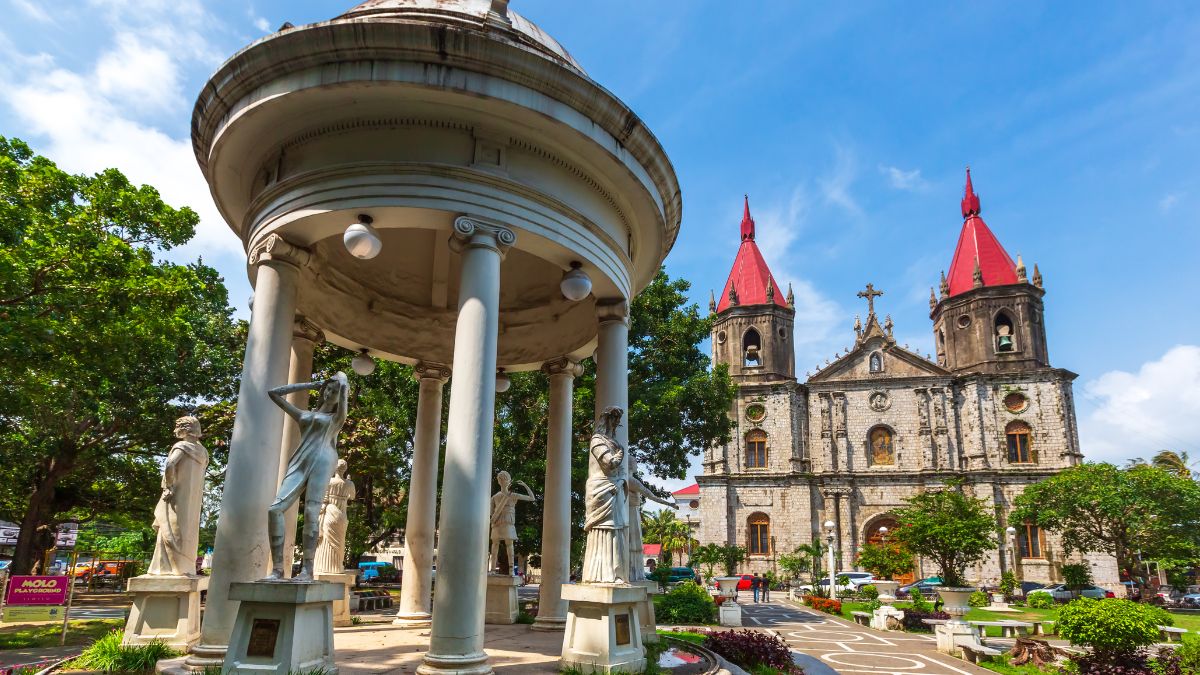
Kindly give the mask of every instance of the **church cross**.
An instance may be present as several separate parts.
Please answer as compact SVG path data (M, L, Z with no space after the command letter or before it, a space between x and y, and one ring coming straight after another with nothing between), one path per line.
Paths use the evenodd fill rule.
M882 291L878 291L874 289L873 284L868 283L865 290L857 293L857 297L866 298L868 302L868 311L869 315L874 315L874 308L873 304L875 298L884 294Z

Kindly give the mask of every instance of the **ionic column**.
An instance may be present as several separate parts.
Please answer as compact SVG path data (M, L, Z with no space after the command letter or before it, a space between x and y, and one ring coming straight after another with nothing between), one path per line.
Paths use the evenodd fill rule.
M436 502L443 387L450 375L450 368L438 364L418 363L414 368L414 375L419 383L419 389L412 469L408 495L408 509L405 530L405 548L400 605L393 625L415 628L430 626L433 553L436 519Z
M262 579L269 571L267 511L276 494L285 414L269 399L267 391L287 382L296 304L297 282L300 267L309 263L309 251L292 245L275 233L251 248L247 261L257 269L255 291L216 536L212 569L200 642L188 657L188 667L221 666L237 613L238 603L228 599L230 583Z
M573 380L583 372L580 365L564 357L542 365L550 380L548 445L545 484L542 545L542 578L539 591L539 611L532 629L546 631L564 631L568 604L561 597L561 586L568 581L570 560L571 499L571 469L573 430Z
M302 316L297 316L294 325L288 379L289 384L309 381L312 375L314 350L316 345L324 341L324 335L317 326ZM277 485L281 482L291 455L296 449L299 442L300 432L298 423L289 416L285 416ZM299 501L285 513L284 555L293 555L295 542L296 523L299 505ZM308 410L310 393L307 389L289 394L287 398L290 403L303 410ZM289 559L284 566L284 577L292 577L292 565Z
M498 331L500 265L503 254L515 241L515 234L505 227L462 216L455 221L452 245L462 256L446 451L442 494L449 497L442 502L439 524L439 577L446 581L436 586L431 627L430 646L417 673L429 675L451 672L457 675L493 672L483 650L487 552L489 530L493 433Z
M598 323L597 347L593 358L596 362L595 409L596 418L607 407L619 407L625 413L616 432L615 437L626 450L622 471L623 475L628 475L629 410L628 397L628 305L624 299L598 302L596 307Z

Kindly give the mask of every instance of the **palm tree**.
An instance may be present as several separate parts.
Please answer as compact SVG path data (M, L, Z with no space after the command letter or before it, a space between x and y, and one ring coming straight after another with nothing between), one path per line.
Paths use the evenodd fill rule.
M822 575L821 568L822 558L826 552L826 548L822 542L818 539L814 539L811 543L797 547L796 551L802 555L807 556L810 566L812 576L811 581L815 589Z
M1150 462L1152 466L1165 470L1177 476L1184 478L1192 479L1192 472L1189 466L1190 464L1188 452L1184 451L1178 453L1168 450L1162 450L1155 455Z
M690 537L690 530L687 524L677 519L673 511L664 509L654 513L643 512L643 541L650 543L658 543L662 546L661 563L670 565L673 551L686 550Z

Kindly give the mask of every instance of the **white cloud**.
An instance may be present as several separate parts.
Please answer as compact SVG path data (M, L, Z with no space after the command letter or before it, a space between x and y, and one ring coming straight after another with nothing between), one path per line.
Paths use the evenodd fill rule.
M49 23L53 21L47 12L36 3L31 0L11 0L12 4L19 10L31 18L40 22Z
M133 183L154 185L172 206L191 206L202 218L195 237L180 256L241 254L241 245L218 213L196 163L185 126L181 136L174 136L146 120L155 111L169 111L172 116L186 115L181 88L181 68L185 60L206 60L212 50L196 26L204 13L195 3L142 0L135 4L124 0L93 0L105 17L96 34L102 36L105 21L111 38L90 69L73 70L59 66L49 54L27 56L0 40L0 62L8 61L8 68L0 68L0 103L11 108L18 126L9 132L24 139L63 168L76 173L93 173L111 167L121 170Z
M254 18L254 26L260 31L265 33L270 31L270 25L268 21L265 17L261 17Z
M923 188L926 184L921 175L920 169L904 170L894 166L890 166L880 165L878 170L886 176L891 187L896 189L909 191Z
M853 152L847 147L840 144L834 144L835 158L833 167L829 174L821 178L817 182L825 202L839 207L854 215L861 215L862 209L850 193L850 189L858 174L857 162Z
M1158 207L1162 213L1167 213L1176 205L1179 200L1180 196L1178 193L1170 193L1163 196L1158 203Z
M1088 460L1120 462L1133 457L1149 457L1161 450L1190 451L1194 456L1200 444L1200 346L1180 345L1168 350L1160 359L1143 364L1136 372L1110 371L1083 385L1078 408L1082 449Z

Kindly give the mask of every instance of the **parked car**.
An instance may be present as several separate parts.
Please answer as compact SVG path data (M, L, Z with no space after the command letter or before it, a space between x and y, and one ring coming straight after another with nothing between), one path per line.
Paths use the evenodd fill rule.
M675 583L683 581L694 581L696 577L695 571L690 567L682 566L684 567L671 567L668 580L668 583Z
M87 580L94 575L97 579L101 579L111 577L119 577L121 573L130 562L128 561L92 561L86 562L76 563L73 572L73 577L78 580Z
M1184 607L1193 608L1200 608L1200 593L1189 593L1184 595L1180 599L1179 604Z
M942 585L942 579L935 576L929 577L901 587L897 591L897 597L905 597L914 592L918 592L925 597L931 598L937 595L936 588Z
M865 572L848 571L835 573L835 591L839 593L849 590L852 591L857 591L859 587L870 584L877 581L871 573ZM829 582L828 578L823 578L817 583L816 587L822 590L828 591ZM806 592L812 592L814 587L811 583L799 586L799 590ZM838 583L844 576L846 579L846 584Z
M1114 593L1098 586L1090 585L1082 587L1079 591L1068 590L1066 584L1058 584L1035 590L1028 593L1027 597L1040 593L1047 593L1057 600L1069 600L1077 597L1100 598L1111 598L1116 597Z
M389 563L377 561L368 561L364 562L360 562L358 566L361 571L361 577L362 583L384 582L395 581L396 571L394 567Z

